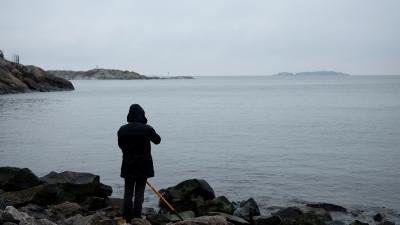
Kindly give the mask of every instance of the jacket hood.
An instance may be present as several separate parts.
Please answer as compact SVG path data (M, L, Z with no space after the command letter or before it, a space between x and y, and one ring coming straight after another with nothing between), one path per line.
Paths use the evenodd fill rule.
M127 116L127 122L137 122L145 124L147 123L147 119L145 116L145 112L142 107L138 104L134 104L130 106L129 112Z

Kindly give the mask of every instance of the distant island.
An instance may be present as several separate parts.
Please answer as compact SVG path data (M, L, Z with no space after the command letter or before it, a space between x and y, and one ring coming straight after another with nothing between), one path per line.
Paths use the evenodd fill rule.
M272 75L274 76L282 76L286 77L299 76L350 76L350 75L345 73L333 71L314 71L312 72L301 72L297 73L285 72L281 72L277 74Z
M159 79L195 79L190 76L174 76L170 77L150 76L145 76L133 71L124 70L110 69L97 68L86 71L82 71L62 70L48 70L47 72L56 76L61 77L68 80L138 80Z

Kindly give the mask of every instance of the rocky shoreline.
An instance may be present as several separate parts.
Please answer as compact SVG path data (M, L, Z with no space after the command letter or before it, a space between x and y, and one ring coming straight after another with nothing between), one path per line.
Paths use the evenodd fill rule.
M0 225L30 224L37 225L115 225L124 223L121 217L122 209L122 199L111 197L112 191L111 187L100 182L100 176L88 173L65 171L60 173L52 172L40 178L27 168L5 167L0 167ZM338 205L326 203L316 203L295 207L291 206L278 208L269 215L261 215L256 200L252 198L239 202L232 202L224 196L217 196L212 188L205 180L197 179L190 179L173 186L159 191L174 207L185 221L180 221L176 215L170 213L161 203L159 209L151 208L144 208L142 219L135 219L131 224L144 225L162 225L166 224L185 225L203 225L207 224L216 225L301 225L367 225L366 221L374 221L369 224L388 225L396 224L388 220L384 214L378 213L370 218L358 219L356 215L344 207ZM351 217L351 222L342 221L336 218Z
M61 91L74 90L72 83L67 80L50 74L38 67L31 65L27 66L17 63L11 62L0 57L0 94L24 93L27 92L38 92Z

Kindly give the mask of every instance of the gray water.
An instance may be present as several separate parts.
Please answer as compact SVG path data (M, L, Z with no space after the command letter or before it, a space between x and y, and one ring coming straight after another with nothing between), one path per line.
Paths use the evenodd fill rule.
M79 81L73 81L76 90L71 92L33 93L0 96L0 166L30 167L37 175L43 175L52 170L58 171L69 170L90 172L101 175L102 182L114 186L114 196L122 196L122 180L119 176L121 153L117 146L116 131L125 121L130 103L140 103L146 111L149 122L162 136L162 144L153 147L156 176L150 180L160 188L174 185L186 179L199 178L206 179L219 195L224 195L233 200L242 200L253 196L262 207L320 201L334 203L350 207L387 209L394 214L400 213L400 76L356 76L358 77L304 78L253 77L202 77L192 80ZM156 201L151 192L146 192L146 204L154 205Z

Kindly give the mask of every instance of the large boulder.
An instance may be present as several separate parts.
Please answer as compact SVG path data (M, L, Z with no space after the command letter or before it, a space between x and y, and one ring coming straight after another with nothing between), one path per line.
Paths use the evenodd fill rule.
M253 198L249 198L249 199L240 203L240 207L238 208L234 211L234 215L242 218L248 221L251 221L253 216L260 216L260 211L258 206L256 202Z
M165 189L160 191L165 198L172 204L177 211L185 211L189 210L194 211L199 216L199 208L206 200L210 200L215 198L215 192L211 187L205 180L197 179L190 179L192 180L187 180L180 183L175 186ZM166 208L161 201L160 204L160 208L165 210Z
M27 168L5 167L0 167L0 189L2 189L5 191L17 191L29 188L40 184L40 180L39 179L36 175L32 173L32 171Z
M51 204L58 203L69 200L70 201L74 200L74 196L64 192L63 190L59 189L57 185L51 184L42 184L37 186L19 191L12 191L3 193L2 196L7 205L17 206L18 207L26 205L32 203L45 206Z
M282 224L289 225L326 225L318 216L311 213L303 213L299 208L295 207L289 207L282 209L273 214L273 215L278 216L282 220Z
M82 173L78 172L66 171L59 173L53 171L48 174L40 178L41 181L50 184L55 184L59 186L63 191L74 194L77 198L77 200L81 199L82 201L87 196L106 197L111 195L112 191L111 187L100 183L100 176L89 173Z

